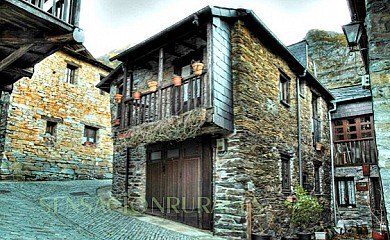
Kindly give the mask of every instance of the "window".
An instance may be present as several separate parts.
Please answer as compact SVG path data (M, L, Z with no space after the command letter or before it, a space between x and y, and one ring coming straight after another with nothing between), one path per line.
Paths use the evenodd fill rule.
M314 169L314 182L315 180L314 187L314 191L316 194L320 194L321 193L320 174L320 166L315 166Z
M316 143L320 143L321 141L321 120L319 114L319 110L318 106L319 100L320 99L318 95L312 92L312 99L311 103L312 109L312 126L313 144L315 147Z
M343 178L335 178L336 182L337 200L339 206L344 207L356 207L355 190L354 180L353 177L347 177Z
M86 126L85 125L83 140L82 139L82 144L88 146L95 146L97 141L97 133L98 129L94 127Z
M290 103L290 80L285 74L281 73L280 74L280 98L282 102L289 105Z
M53 137L55 134L55 132L57 124L56 122L47 121L46 125L46 129L45 133L48 134L52 135Z
M67 64L65 79L65 82L73 84L75 83L76 74L76 70L79 68L76 66L71 64Z
M373 117L371 116L362 116L358 117L342 119L333 121L334 141L346 141L356 139L365 139L374 137L373 126L372 127Z
M290 192L291 190L291 182L290 177L291 179L290 172L290 156L285 154L281 154L281 163L282 181L282 191L285 192Z

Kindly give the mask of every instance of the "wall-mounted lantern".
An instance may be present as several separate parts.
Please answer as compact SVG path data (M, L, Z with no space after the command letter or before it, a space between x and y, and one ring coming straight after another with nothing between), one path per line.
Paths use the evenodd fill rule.
M364 26L362 21L353 21L350 23L342 26L342 29L346 38L351 51L359 51L364 49L355 48L358 47L360 39L361 38Z

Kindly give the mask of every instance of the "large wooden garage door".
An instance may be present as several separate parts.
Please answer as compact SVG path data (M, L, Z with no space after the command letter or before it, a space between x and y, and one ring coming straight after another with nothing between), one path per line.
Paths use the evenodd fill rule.
M149 213L157 215L203 229L211 229L211 213L212 209L211 202L211 162L210 140L203 138L177 143L178 142L156 144L148 147L147 176L147 184L146 195Z

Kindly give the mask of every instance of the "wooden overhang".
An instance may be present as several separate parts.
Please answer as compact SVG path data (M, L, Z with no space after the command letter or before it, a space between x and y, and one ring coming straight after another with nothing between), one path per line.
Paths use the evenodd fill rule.
M33 73L33 66L49 55L60 49L67 44L74 44L83 42L84 38L82 31L78 28L80 5L80 0L66 1L51 0L0 0L0 90L7 90L16 81L23 77L31 77ZM48 3L57 6L44 10Z
M255 36L259 37L265 45L284 58L297 75L303 75L308 84L312 86L322 93L324 98L328 101L335 99L330 92L314 77L310 71L306 71L306 67L302 65L299 61L275 35L268 28L252 10L244 9L239 9L225 8L213 6L207 6L184 19L140 43L111 58L110 61L117 60L121 61L129 65L149 54L157 53L160 49L182 37L198 31L198 27L207 24L214 16L222 18L230 23L239 20L243 20ZM98 84L100 87L109 85L114 79L111 77L107 77Z

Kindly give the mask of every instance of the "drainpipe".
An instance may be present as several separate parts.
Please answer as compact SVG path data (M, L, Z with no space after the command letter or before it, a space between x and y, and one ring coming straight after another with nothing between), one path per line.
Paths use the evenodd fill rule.
M300 79L305 77L307 72L306 68L301 76L300 74L296 79L296 91L297 111L297 121L298 141L298 150L297 148L298 153L299 171L299 182L300 186L303 186L303 179L302 152L302 145L301 126L301 122L300 117L301 119L300 108Z
M129 197L129 189L128 185L129 175L129 167L130 153L130 149L128 148L126 148L126 156L125 173L125 194L124 205L126 209L128 207Z
M334 101L331 101L332 105L333 103L333 108L328 111L329 129L330 143L331 143L330 147L331 163L331 178L333 201L333 209L334 219L334 223L337 224L337 220L336 203L335 199L336 195L335 184L335 175L334 156L334 148L332 126L332 121L331 112L337 111L336 110L337 108L336 103L338 102Z

